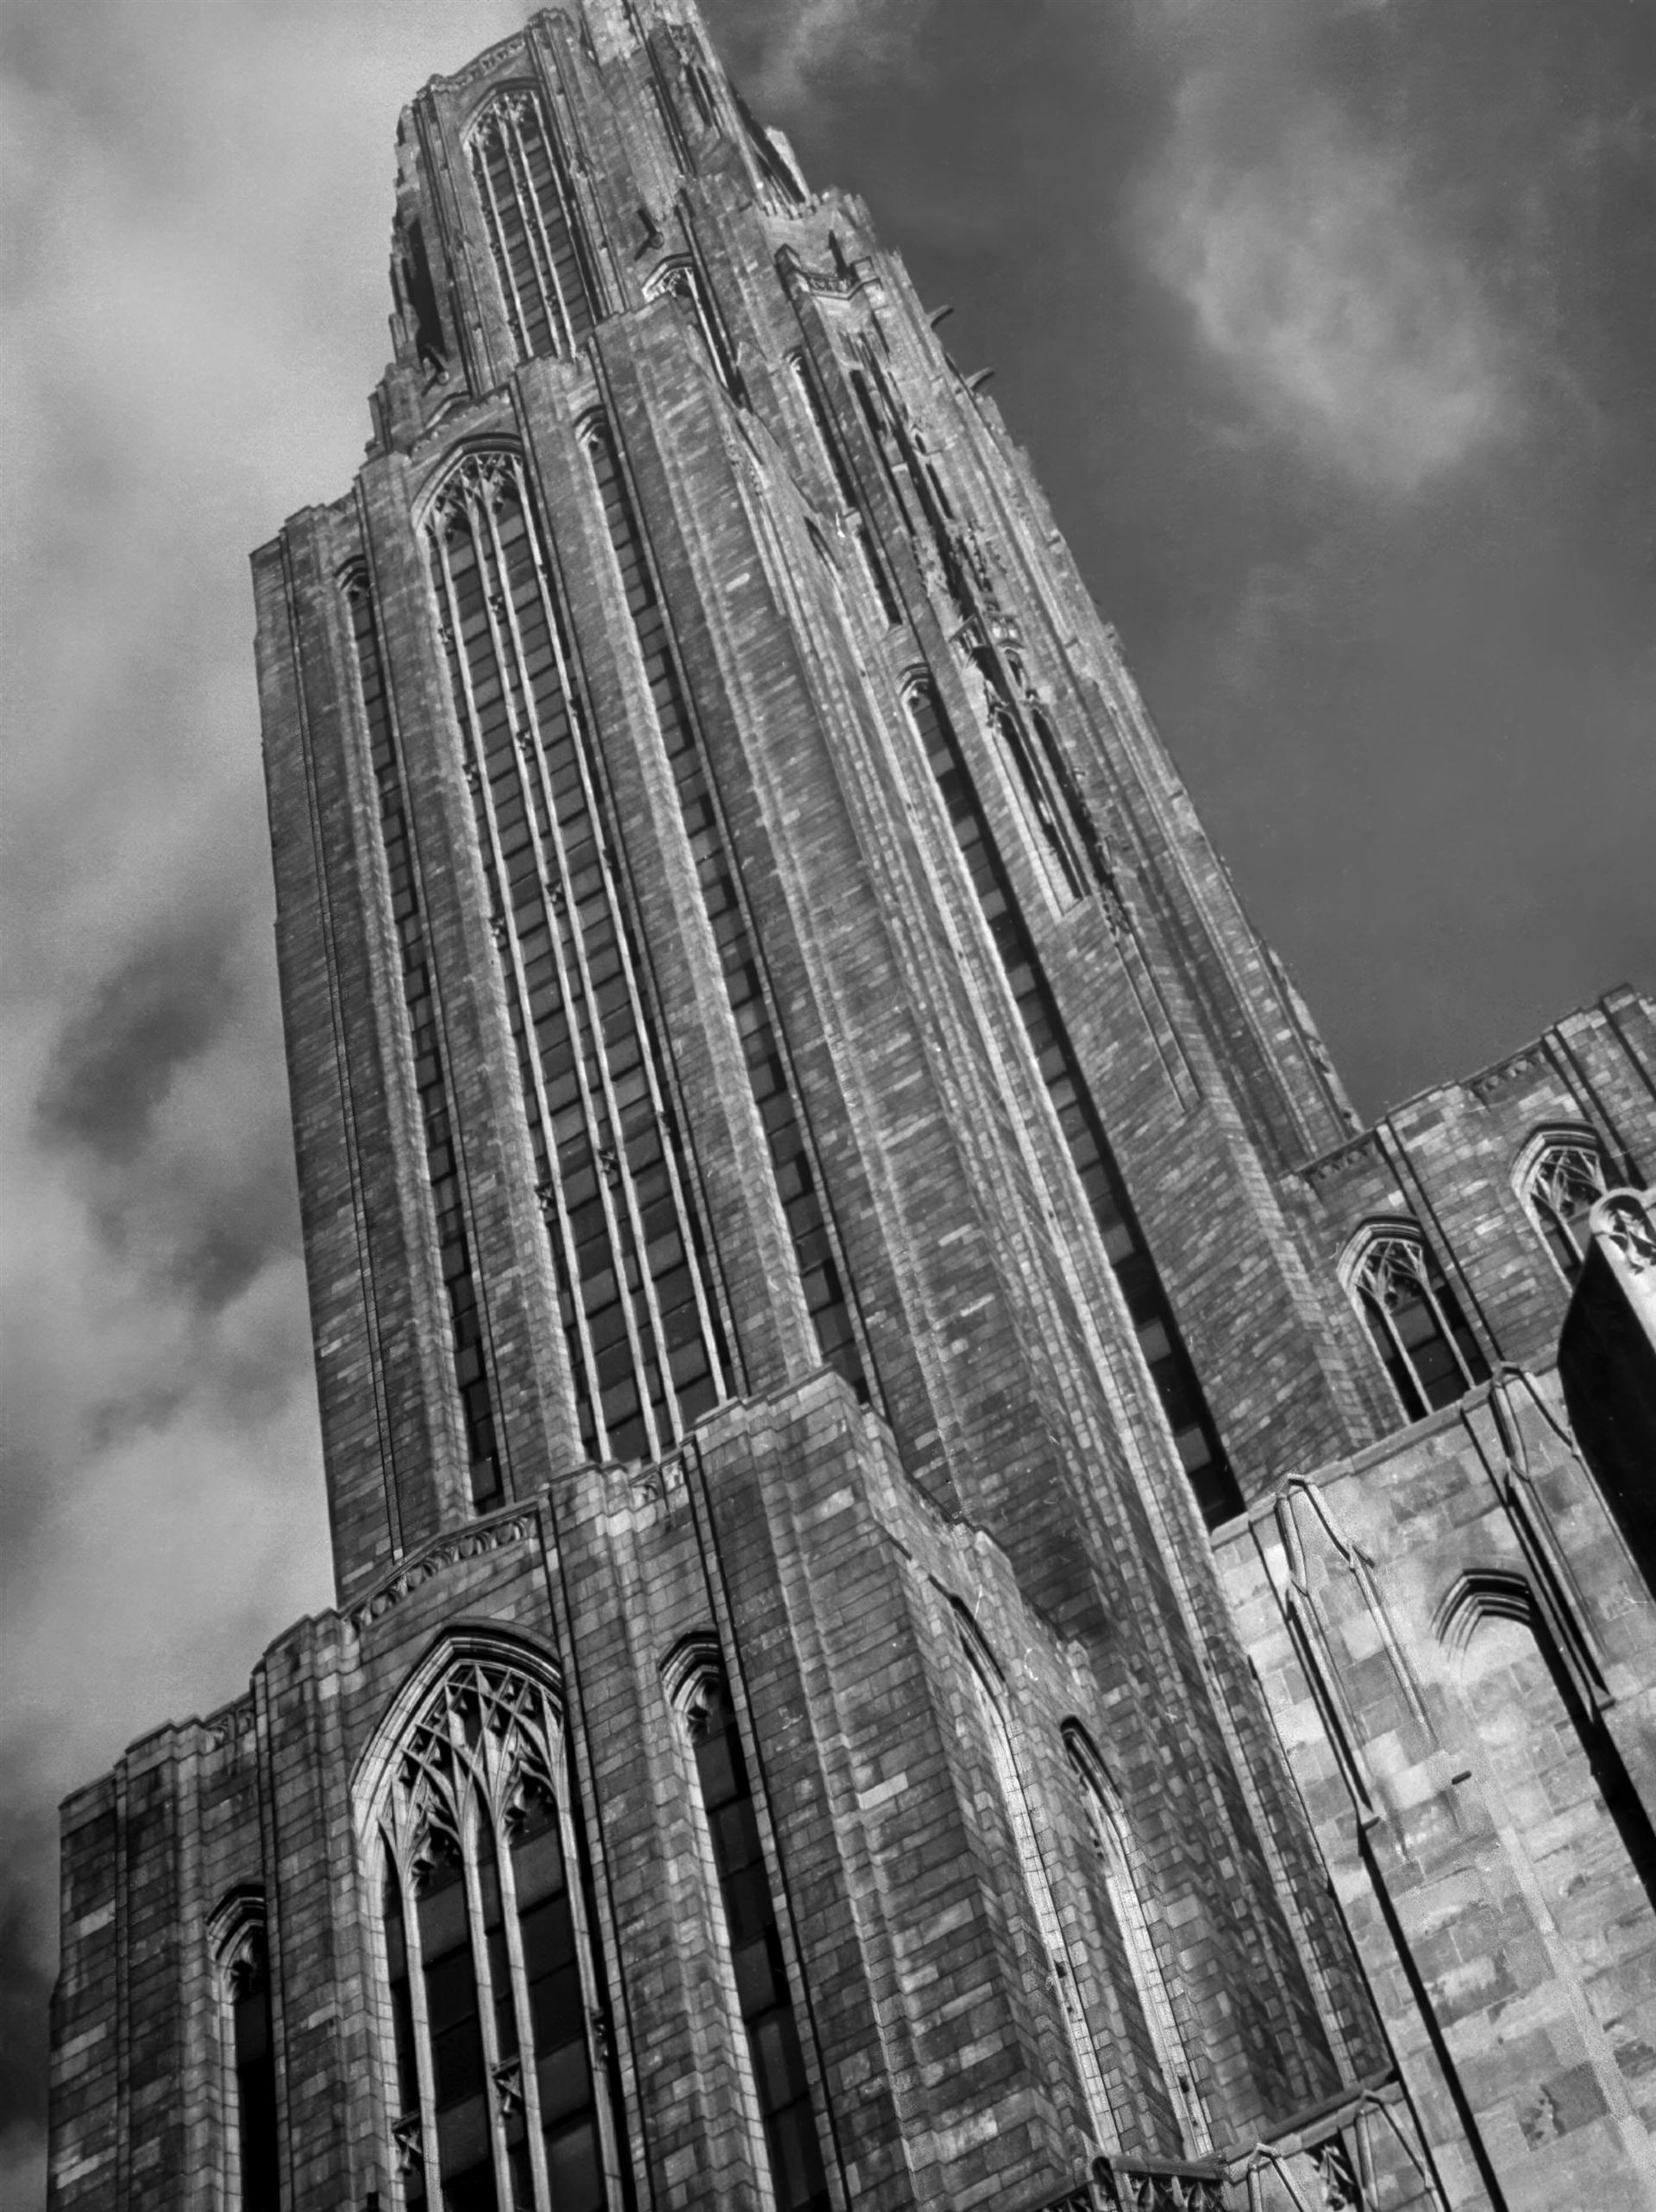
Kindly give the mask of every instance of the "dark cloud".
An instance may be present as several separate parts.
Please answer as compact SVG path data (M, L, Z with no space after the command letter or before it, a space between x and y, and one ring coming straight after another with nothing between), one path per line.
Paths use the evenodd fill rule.
M1511 1049L1561 1009L1656 966L1648 855L1656 835L1647 555L1656 482L1656 67L1647 9L1623 0L711 0L709 20L758 110L785 124L813 180L860 190L930 302L957 305L946 335L965 367L996 367L995 398L1037 469L1250 905L1283 949L1367 1106ZM6 128L8 861L6 1365L0 1555L9 1609L0 1795L26 1814L0 1859L22 2011L39 2003L53 1952L51 1803L148 1726L234 1695L265 1639L328 1596L326 1545L273 977L245 558L291 511L349 483L386 348L385 250L398 109L418 85L518 26L516 0L17 1L0 16L0 125ZM0 2136L0 2201L39 2201L39 2040L9 2069L24 2119Z
M181 1067L199 1056L218 1031L233 1001L228 946L216 935L140 947L97 986L91 1004L70 1021L55 1044L36 1107L37 1123L47 1143L82 1147L116 1169L129 1165L149 1136L154 1119Z

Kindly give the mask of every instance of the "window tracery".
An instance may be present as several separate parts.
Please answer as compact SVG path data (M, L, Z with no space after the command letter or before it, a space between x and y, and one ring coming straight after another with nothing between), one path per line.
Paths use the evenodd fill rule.
M474 1655L454 1661L418 1708L390 1760L371 1825L381 1907L382 1961L391 2029L386 2058L394 2157L404 2206L480 2212L507 2203L525 2212L599 2212L612 2196L618 2155L607 2073L605 1997L593 1933L586 1922L560 1711L544 1682L502 1657Z
M594 292L578 211L565 164L536 91L524 86L504 91L490 103L469 136L471 166L506 313L521 355L574 353L594 325Z
M1588 1218L1595 1203L1609 1191L1611 1179L1597 1141L1589 1132L1559 1132L1544 1137L1527 1149L1518 1175L1519 1194L1565 1281L1574 1282L1585 1257L1590 1235Z
M1411 1226L1371 1232L1350 1276L1350 1286L1408 1418L1414 1419L1451 1403L1489 1379L1489 1365L1455 1294L1421 1234Z

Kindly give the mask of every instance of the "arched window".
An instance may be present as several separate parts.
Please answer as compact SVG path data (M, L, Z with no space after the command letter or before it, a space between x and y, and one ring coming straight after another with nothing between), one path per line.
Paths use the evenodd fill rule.
M229 1899L215 1915L210 1933L216 1965L226 2063L225 2102L228 2108L224 2166L227 2203L237 2212L278 2212L280 2202L277 2083L265 1913L262 1898L249 1891Z
M1119 2140L1097 2055L1084 2014L1056 1898L1022 1780L1004 1704L1005 1689L999 1670L975 1627L961 1614L957 1619L969 1681L1038 1939L1059 1996L1063 2022L1092 2129L1102 2150L1119 2148Z
M569 179L536 93L526 87L503 92L491 103L471 133L469 148L472 168L504 301L521 355L573 353L594 324L593 291Z
M1588 1131L1545 1133L1524 1149L1515 1178L1518 1193L1565 1281L1572 1283L1580 1271L1589 1238L1588 1217L1594 1204L1610 1187L1611 1178L1596 1139Z
M1455 1294L1423 1238L1412 1226L1372 1232L1347 1276L1351 1292L1367 1323L1406 1414L1411 1420L1451 1403L1489 1378L1490 1369Z
M829 2196L771 1884L756 1815L750 1779L727 1680L715 1655L695 1653L674 1697L692 1746L728 1939L737 1996L763 2131L776 2212L827 2212Z
M606 2071L606 2001L580 1875L581 1858L559 1709L548 1682L511 1660L492 1651L455 1658L418 1704L386 1758L368 1830L381 1911L382 1966L390 2033L384 2056L402 2204L453 2212L597 2212L614 2199L618 2154Z
M1120 1935L1146 2027L1179 2127L1184 2150L1195 2154L1209 2147L1210 2134L1170 1987L1153 1936L1145 1902L1148 1893L1138 1852L1117 1795L1093 1747L1074 1725L1065 1729L1065 1741L1081 1789L1105 1902Z

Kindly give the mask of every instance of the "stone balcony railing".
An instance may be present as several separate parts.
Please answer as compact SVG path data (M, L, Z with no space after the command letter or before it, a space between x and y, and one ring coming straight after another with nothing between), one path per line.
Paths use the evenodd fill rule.
M1175 2160L1138 2154L1110 2153L1095 2160L1091 2179L1044 2202L1031 2212L1442 2212L1443 2200L1425 2157L1400 2082L1389 2073L1371 2077L1298 2115L1267 2136L1225 2146L1205 2158Z

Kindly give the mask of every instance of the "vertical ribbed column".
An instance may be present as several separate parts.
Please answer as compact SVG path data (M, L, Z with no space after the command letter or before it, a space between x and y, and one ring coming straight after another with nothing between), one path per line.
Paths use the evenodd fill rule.
M730 1387L729 1359L702 1231L628 923L568 666L564 630L516 458L495 452L467 462L445 487L427 534L457 717L468 739L467 773L539 1181L555 1263L583 1439L599 1457L656 1457Z

